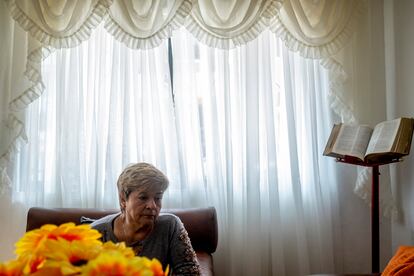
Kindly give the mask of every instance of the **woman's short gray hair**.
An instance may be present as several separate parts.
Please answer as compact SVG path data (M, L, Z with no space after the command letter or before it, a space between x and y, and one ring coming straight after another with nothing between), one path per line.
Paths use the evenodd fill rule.
M168 178L158 169L154 166L150 164L141 162L143 163L132 164L126 167L120 175L118 179L117 184L120 202L123 197L126 201L130 193L140 188L148 188L157 185L163 192L168 188L169 182Z

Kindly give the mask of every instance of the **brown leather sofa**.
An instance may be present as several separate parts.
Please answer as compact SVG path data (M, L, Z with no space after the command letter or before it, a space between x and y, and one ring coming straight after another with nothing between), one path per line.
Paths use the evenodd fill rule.
M379 276L382 274L380 273L374 273L372 274L317 274L307 275L310 276Z
M216 212L213 206L208 208L182 209L174 209L162 210L162 212L167 212L177 215L183 223L189 235L193 247L196 252L197 258L201 267L202 275L214 275L213 262L212 254L216 250L218 239L218 232ZM66 222L73 222L80 225L80 220L82 216L94 219L100 218L104 216L118 212L118 210L96 209L68 208L43 208L33 207L29 209L27 220L26 231L32 230L40 227L45 224L52 224L59 225Z
M307 275L310 276L379 276L382 274L380 273L373 273L371 274L317 274Z

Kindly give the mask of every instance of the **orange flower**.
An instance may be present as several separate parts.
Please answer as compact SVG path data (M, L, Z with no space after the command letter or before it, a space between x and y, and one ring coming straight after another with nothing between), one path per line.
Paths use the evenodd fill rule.
M155 258L151 260L147 259L145 259L145 265L152 271L154 276L164 276L168 275L169 270L168 266L165 272L164 272L162 268L162 264L156 259Z
M61 270L60 268L50 267L43 267L41 268L35 272L30 274L32 276L62 276Z
M3 264L0 264L0 276L18 276L23 275L23 269L24 263L21 262L17 260L13 260Z

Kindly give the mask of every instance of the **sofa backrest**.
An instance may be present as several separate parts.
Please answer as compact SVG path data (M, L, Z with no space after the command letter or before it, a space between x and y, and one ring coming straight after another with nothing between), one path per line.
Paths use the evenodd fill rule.
M178 209L165 209L160 212L165 213L172 213L179 217L183 223L189 235L193 247L195 251L203 251L210 254L216 251L218 239L218 232L216 212L215 207L210 207L206 208ZM40 227L45 224L52 224L59 225L68 222L73 222L76 224L80 224L81 218L82 216L93 219L97 219L107 215L119 212L119 210L113 209L71 208L47 208L33 207L28 210L26 232Z

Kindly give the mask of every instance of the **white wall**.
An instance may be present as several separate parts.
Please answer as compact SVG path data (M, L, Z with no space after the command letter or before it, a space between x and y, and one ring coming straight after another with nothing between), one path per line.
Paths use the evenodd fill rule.
M351 42L343 51L343 63L349 78L345 85L346 97L359 123L368 124L372 126L387 119L385 54L384 31L384 1L370 0L367 4L365 12L361 19L355 34ZM355 166L350 165L338 164L349 182L344 185L339 185L341 212L343 220L342 226L344 258L344 273L370 273L372 268L371 263L371 213L368 197L367 202L358 197L354 192L355 182ZM380 221L380 270L384 268L391 256L391 220L381 216ZM389 173L389 166L380 166L380 185L390 188Z
M338 59L345 57L342 61L349 78L345 85L345 98L352 108L359 122L374 125L384 120L400 117L414 117L414 0L368 0L367 9L353 38L351 43L338 55ZM381 166L380 186L392 188L393 196L400 215L392 219L381 217L380 221L381 225L380 233L381 245L381 269L383 269L399 245L414 245L414 146L411 147L411 155L404 158L403 162L388 166ZM354 272L367 273L371 271L370 210L370 206L365 203L353 193L354 170L346 165L338 164L349 179L349 185L339 186L343 236L343 272L349 273ZM350 55L355 58L349 60Z
M390 66L385 68L391 70L395 62L395 75L387 74L387 82L396 84L392 87L387 92L390 106L389 109L394 112L396 117L405 116L410 117L414 117L414 18L413 14L414 10L414 1L408 0L404 0L392 1L390 0L385 3L386 15L392 16L394 28L385 32L393 32L394 40L394 49L388 49L386 54L395 58L390 60ZM394 195L399 209L400 215L393 223L392 228L392 252L394 253L399 245L414 245L414 152L412 145L410 155L403 160L405 161L394 166L396 171L393 186ZM392 44L391 42L386 40L387 43Z
M358 120L362 123L373 125L385 119L393 119L399 117L414 117L414 0L369 0L367 3L368 15L363 18L350 47L344 51L354 50L354 60L345 60L345 66L350 77L346 87L350 103ZM388 166L380 166L380 185L390 185L388 175L390 175L393 195L399 214L391 220L381 216L380 238L381 242L381 268L382 270L400 245L414 245L414 150L412 146L410 155L404 158L403 162ZM342 187L342 214L344 218L343 228L344 238L344 272L370 272L370 245L370 223L369 206L357 201L352 193L352 187Z

